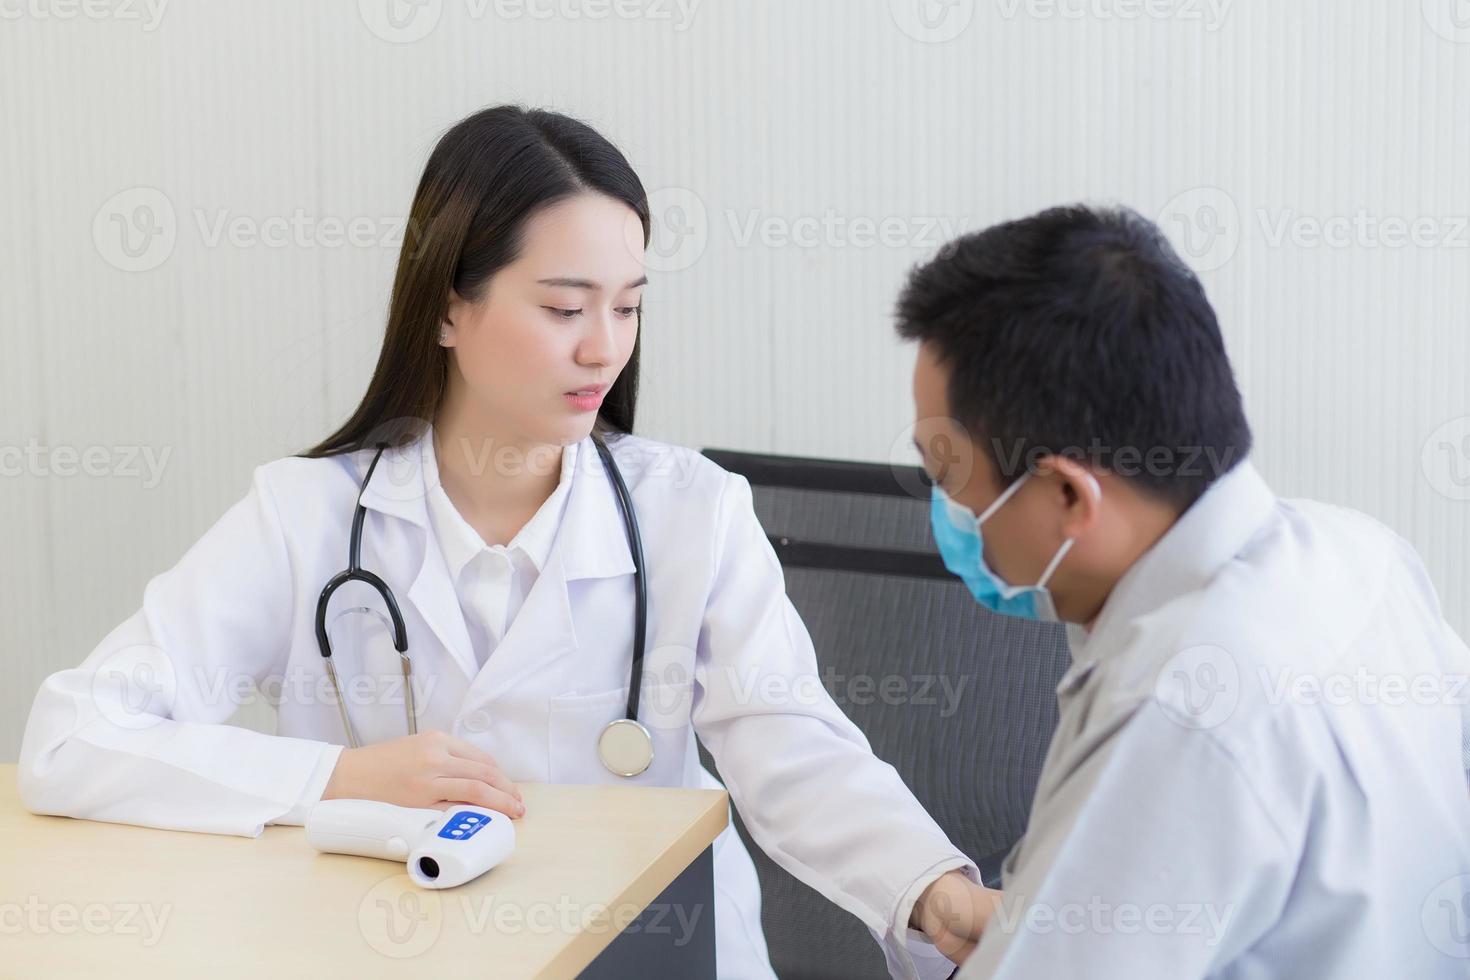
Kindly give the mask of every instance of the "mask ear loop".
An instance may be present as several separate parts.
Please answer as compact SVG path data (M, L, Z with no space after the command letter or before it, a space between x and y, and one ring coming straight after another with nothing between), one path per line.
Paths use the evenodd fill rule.
M977 528L1006 502L1033 474L1029 471L1021 476L988 506L975 520Z
M1075 543L1075 538L1069 538L1063 544L1046 567L1034 587L1036 589L1044 589L1056 569Z

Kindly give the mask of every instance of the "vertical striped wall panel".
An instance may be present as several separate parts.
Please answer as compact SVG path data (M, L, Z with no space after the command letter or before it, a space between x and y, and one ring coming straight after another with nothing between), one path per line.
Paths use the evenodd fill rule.
M589 0L377 0L121 3L81 9L55 0L27 0L0 22L0 446L49 450L0 478L0 638L8 671L0 758L14 758L33 691L47 673L75 662L140 603L143 588L244 492L254 465L311 444L351 410L374 363L396 256L395 238L426 156L442 129L473 109L504 100L551 106L585 117L625 148L653 195L661 246L646 303L643 431L684 444L905 462L912 352L892 338L890 308L907 271L951 235L1074 198L1130 204L1159 219L1198 268L1219 310L1257 434L1256 463L1279 491L1360 507L1406 536L1423 554L1453 624L1470 631L1470 229L1470 19L1459 0L1176 0L628 0L606 7ZM278 246L232 241L225 228L290 218L364 222L375 231L359 244L329 244L321 234ZM66 476L47 467L57 447L106 449L109 473ZM122 251L121 220L134 239L164 229L139 256ZM150 454L161 473L123 466L122 446ZM1393 222L1419 228L1419 242L1390 241ZM1311 229L1326 225L1348 233L1325 243Z

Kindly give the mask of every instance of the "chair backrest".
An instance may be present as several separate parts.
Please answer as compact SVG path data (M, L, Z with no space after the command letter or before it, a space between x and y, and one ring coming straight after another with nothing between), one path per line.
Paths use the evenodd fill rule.
M1055 688L1070 661L1063 628L994 615L978 605L937 555L929 525L929 483L920 468L706 450L705 456L750 480L758 516L783 565L788 594L812 636L824 687L865 734L877 756L894 765L921 804L993 883L1003 856L1024 830L1038 775L1056 720ZM783 980L882 980L888 976L881 953L860 922L779 868L751 840L737 814L737 827L752 853L762 884L764 926L774 966ZM713 762L701 745L703 763L715 773Z

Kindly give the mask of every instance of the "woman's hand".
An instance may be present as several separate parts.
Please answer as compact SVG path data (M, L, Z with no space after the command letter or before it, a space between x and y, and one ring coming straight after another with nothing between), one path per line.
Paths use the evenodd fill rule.
M526 811L518 787L505 775L490 754L469 743L440 731L427 731L341 752L322 799L344 798L377 800L405 807L447 809L450 805L465 803L483 806L516 819Z
M1003 893L975 884L960 871L950 871L942 875L928 886L915 904L909 924L923 931L937 949L956 964L962 963L973 952Z

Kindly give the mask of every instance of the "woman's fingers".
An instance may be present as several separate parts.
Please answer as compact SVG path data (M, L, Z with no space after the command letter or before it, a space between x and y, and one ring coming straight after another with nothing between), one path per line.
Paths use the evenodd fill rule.
M451 756L475 761L491 765L499 765L491 754L469 742L448 735L446 745Z
M434 780L435 790L447 805L458 802L484 806L517 818L526 811L520 790L505 774L490 753L467 741L441 733L438 744L447 754L439 758L440 775Z
M525 808L514 796L482 780L444 776L436 779L433 784L441 799L450 803L466 803L485 807L515 818L524 814Z
M444 768L443 776L481 780L513 796L519 801L524 802L521 792L512 780L495 764L451 756Z

